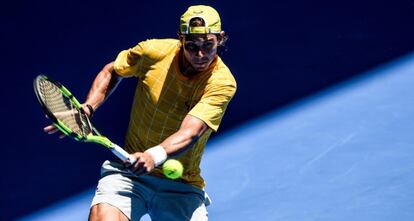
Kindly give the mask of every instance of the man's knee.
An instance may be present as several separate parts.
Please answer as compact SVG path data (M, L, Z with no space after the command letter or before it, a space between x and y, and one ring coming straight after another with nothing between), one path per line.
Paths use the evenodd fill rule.
M89 220L90 221L128 221L129 219L117 208L109 204L104 203L100 203L100 204L95 205L90 209Z

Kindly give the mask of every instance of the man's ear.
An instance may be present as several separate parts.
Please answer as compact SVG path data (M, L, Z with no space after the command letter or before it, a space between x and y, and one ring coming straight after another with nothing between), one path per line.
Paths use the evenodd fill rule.
M223 32L222 30L219 34L218 44L220 45L224 45L226 38L224 30Z
M184 35L179 32L177 32L177 35L181 43L184 39Z
M184 39L184 35L183 35L178 32L177 33L179 42L178 43L180 48L182 46Z

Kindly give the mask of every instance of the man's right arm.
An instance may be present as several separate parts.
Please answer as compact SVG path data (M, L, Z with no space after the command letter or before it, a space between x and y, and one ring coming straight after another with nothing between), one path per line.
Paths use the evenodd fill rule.
M89 104L95 111L116 88L122 79L122 77L117 74L114 69L114 62L112 62L106 65L105 65L103 69L98 73L94 80L87 96L86 100L84 104L85 105Z
M103 69L98 73L93 82L86 99L85 103L82 104L84 110L90 117L91 115L90 109L85 106L90 105L95 111L105 100L116 88L116 87L123 78L117 74L114 70L113 66L113 62L110 63L105 65ZM44 132L51 134L58 132L58 129L52 124L44 127ZM60 138L62 138L65 136L61 133Z

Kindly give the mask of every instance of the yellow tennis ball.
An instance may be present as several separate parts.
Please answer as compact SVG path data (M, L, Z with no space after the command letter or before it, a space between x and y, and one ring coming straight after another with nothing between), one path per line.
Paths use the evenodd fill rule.
M166 161L165 161L162 167L164 175L169 178L172 179L176 179L181 177L183 173L183 166L180 161L174 159L170 159Z

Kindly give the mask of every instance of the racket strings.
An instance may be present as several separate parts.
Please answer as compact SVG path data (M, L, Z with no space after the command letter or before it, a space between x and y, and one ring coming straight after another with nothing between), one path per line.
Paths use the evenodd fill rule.
M41 79L38 83L38 87L40 94L41 99L45 105L49 110L58 120L75 133L85 137L92 132L87 118L75 105L71 100L62 93L58 86L51 82L45 79Z

